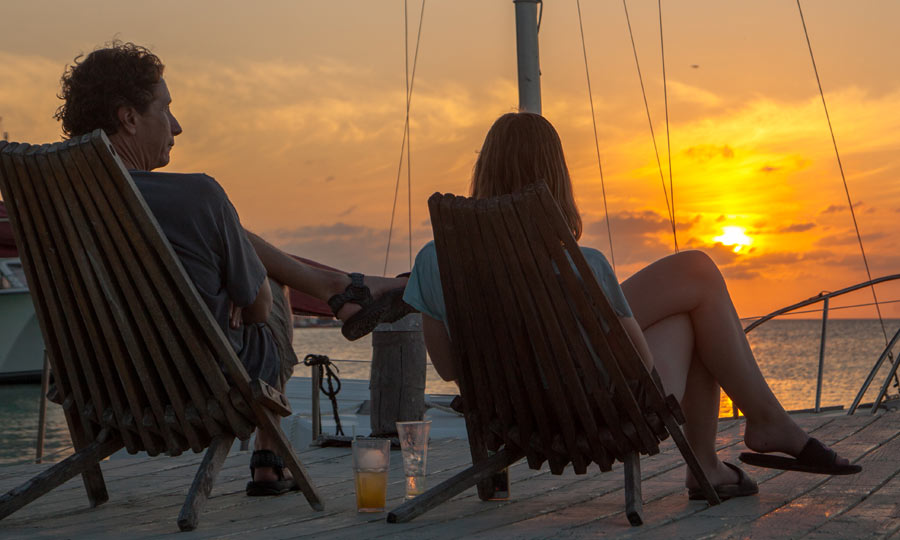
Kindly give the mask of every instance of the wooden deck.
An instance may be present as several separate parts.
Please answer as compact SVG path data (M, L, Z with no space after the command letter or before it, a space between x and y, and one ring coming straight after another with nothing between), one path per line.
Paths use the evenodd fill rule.
M688 501L683 484L684 467L670 439L664 443L662 453L642 460L645 525L632 528L625 519L621 465L606 475L594 470L580 477L568 472L554 477L547 470L531 471L522 461L511 468L512 498L506 502L480 502L472 489L408 524L386 524L383 514L356 513L349 448L304 449L300 455L323 494L326 511L314 512L299 493L273 498L247 498L243 492L248 476L249 452L237 452L228 457L197 531L179 534L175 520L201 456L117 459L103 464L111 501L89 510L80 477L72 480L0 522L0 538L147 538L171 534L183 538L287 538L314 537L358 539L367 538L587 538L596 536L666 538L900 538L900 413L889 412L873 416L865 413L854 416L805 416L798 419L805 428L865 468L860 475L833 477L745 468L760 484L760 495L732 500L710 509L705 502ZM469 458L465 439L433 439L428 462L428 481L431 486L466 467ZM727 420L720 423L721 455L734 461L742 449L742 422ZM48 465L22 465L0 468L0 490L7 491ZM388 495L390 508L402 502L403 484L399 451L393 453Z

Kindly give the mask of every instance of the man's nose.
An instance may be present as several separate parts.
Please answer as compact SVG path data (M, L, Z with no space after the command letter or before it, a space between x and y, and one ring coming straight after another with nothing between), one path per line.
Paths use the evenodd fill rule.
M182 133L182 128L179 122L174 116L170 114L171 126L171 130L174 137Z

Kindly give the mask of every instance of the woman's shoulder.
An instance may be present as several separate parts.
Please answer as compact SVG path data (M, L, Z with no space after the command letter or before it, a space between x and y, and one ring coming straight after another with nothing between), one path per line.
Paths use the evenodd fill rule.
M428 261L435 260L436 262L436 248L433 240L428 242L421 248L416 256L416 264L420 264L420 260L423 263Z
M599 250L591 247L583 246L579 246L581 251L587 261L591 264L595 262L600 262L608 264L608 261L604 254Z

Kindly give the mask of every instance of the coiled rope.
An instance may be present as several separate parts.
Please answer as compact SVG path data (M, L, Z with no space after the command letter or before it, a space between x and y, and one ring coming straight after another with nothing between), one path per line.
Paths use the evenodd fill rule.
M336 397L341 388L341 382L335 371L340 371L332 362L327 355L307 354L302 362L306 366L317 366L319 371L320 389L331 401L335 423L335 435L344 435L339 416L337 401ZM327 389L325 386L327 382Z

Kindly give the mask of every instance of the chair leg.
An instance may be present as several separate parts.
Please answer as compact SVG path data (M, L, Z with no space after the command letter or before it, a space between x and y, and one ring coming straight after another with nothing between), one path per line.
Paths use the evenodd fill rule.
M318 512L325 509L317 490L307 472L281 428L280 418L267 408L257 402L253 402L253 408L258 421L258 428L273 436L276 446L276 452L284 459L286 467L290 470L297 485L303 493L311 507Z
M95 464L88 467L82 474L82 478L88 498L90 508L96 507L108 501L109 497L99 464Z
M485 460L461 472L415 498L406 502L389 513L386 520L390 523L403 523L411 520L484 480L489 479L492 475L516 462L524 456L523 452L509 450L504 448Z
M0 519L2 519L72 478L80 474L84 475L85 483L92 506L104 502L107 497L100 498L96 497L100 491L105 495L106 490L98 462L124 446L119 438L104 440L105 436L86 446L68 458L44 471L18 487L8 492L0 498Z
M670 414L662 413L661 416L668 430L691 472L700 485L708 502L711 506L716 505L721 503L719 496L703 471L689 443L685 437L680 427L675 420Z
M625 497L626 515L630 523L634 526L638 526L643 524L640 462L640 455L636 452L630 452L625 455L624 468Z
M222 435L212 439L201 463L177 520L180 531L187 531L194 530L199 522L199 517L206 505L210 493L216 478L222 466L235 439L234 435Z

